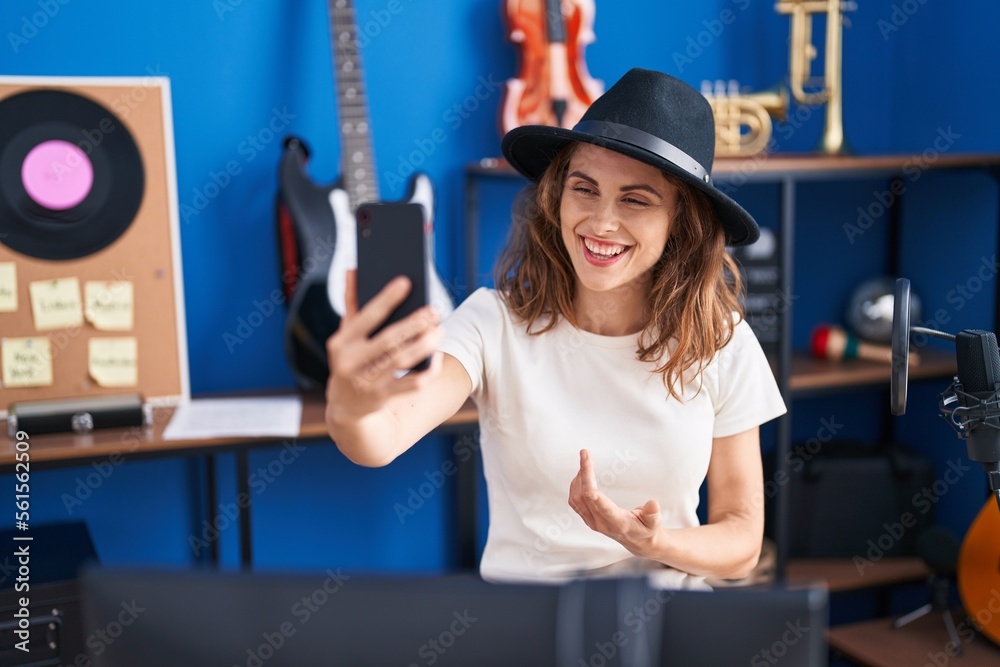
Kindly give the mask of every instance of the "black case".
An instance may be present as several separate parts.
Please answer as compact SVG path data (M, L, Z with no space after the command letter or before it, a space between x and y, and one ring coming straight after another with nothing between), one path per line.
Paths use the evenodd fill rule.
M789 554L793 557L860 557L917 556L917 539L923 530L933 524L935 503L923 496L924 492L932 493L935 476L932 464L924 458L895 444L870 446L856 441L830 441L810 458L808 450L792 448L788 485L778 488L777 493L787 493L790 510L790 531ZM771 488L776 483L774 458L772 454L765 458L766 480ZM768 534L773 537L774 515L774 499L770 497L768 505Z
M30 436L51 433L68 432L87 433L95 429L150 425L152 421L152 406L144 403L139 395L111 395L81 398L13 403L9 409L8 422L8 434L12 439L18 431L24 431Z

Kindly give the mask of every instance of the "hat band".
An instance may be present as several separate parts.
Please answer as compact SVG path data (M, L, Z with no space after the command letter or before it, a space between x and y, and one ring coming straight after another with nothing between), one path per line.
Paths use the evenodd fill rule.
M706 183L710 183L710 174L697 160L676 146L642 130L616 123L603 121L590 121L586 120L578 123L572 130L621 141L646 150L672 163L696 178Z

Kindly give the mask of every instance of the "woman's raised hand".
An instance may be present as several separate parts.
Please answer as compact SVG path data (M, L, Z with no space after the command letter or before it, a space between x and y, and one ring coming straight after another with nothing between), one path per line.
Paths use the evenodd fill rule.
M382 409L390 397L422 388L441 371L441 352L435 352L445 333L436 310L428 306L385 328L373 337L369 337L405 299L411 290L410 280L403 276L395 278L362 308L358 311L356 271L347 272L346 289L346 311L338 329L327 341L330 374L327 386L327 423L332 425L356 423L366 416ZM429 356L433 357L431 364L425 371L408 373L398 378L399 372L410 368Z

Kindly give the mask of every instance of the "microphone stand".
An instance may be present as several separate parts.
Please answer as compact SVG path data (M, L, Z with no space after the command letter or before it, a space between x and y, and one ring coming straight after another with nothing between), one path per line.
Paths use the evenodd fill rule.
M950 602L950 582L955 578L960 546L956 538L944 528L929 528L918 537L918 549L922 559L932 572L926 580L931 594L928 603L896 619L893 623L893 628L898 629L932 612L937 612L942 618L950 639L959 656L964 651L952 616Z
M956 341L956 336L948 333L933 329L916 326L911 326L909 331L945 340L952 341Z

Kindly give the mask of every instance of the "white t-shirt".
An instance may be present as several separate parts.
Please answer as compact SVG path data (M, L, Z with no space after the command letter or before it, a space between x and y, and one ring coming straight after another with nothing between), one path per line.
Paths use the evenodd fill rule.
M737 434L785 413L785 407L761 347L746 321L738 323L730 342L702 372L703 389L697 393L698 381L686 383L684 403L670 397L655 366L636 359L638 334L610 337L579 330L563 320L546 334L528 336L524 323L514 322L497 292L481 287L443 322L448 335L439 348L462 363L472 381L472 397L479 410L481 445L491 521L479 571L485 580L511 582L557 582L582 576L623 574L663 568L661 564L635 557L616 541L590 529L568 504L569 486L579 469L579 450L589 449L599 488L620 506L632 510L652 498L659 500L664 527L697 527L698 490L706 476L714 438ZM666 568L655 577L665 587L703 587L702 578Z

